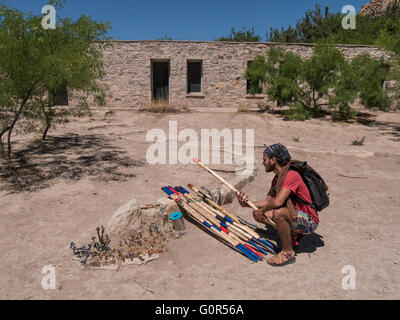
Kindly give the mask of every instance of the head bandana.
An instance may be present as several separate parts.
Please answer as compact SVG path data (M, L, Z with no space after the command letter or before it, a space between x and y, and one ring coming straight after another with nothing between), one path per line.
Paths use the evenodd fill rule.
M264 152L267 156L271 158L275 158L279 161L283 161L282 162L291 160L291 157L286 147L280 144L275 144L266 148Z

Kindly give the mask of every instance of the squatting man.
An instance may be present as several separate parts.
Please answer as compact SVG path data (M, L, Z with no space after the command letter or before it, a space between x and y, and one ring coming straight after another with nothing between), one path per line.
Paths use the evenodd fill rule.
M277 266L283 266L295 262L295 253L293 249L304 236L313 233L318 225L319 221L318 212L305 203L313 203L308 189L299 173L293 170L289 170L289 165L291 157L286 147L280 144L275 144L266 148L263 155L263 163L266 172L274 172L275 176L272 181L270 189L265 200L261 200L253 203L259 209L252 212L255 220L261 223L270 224L268 218L272 220L276 225L277 231L282 243L282 251L276 255L271 257L267 261L270 265ZM250 207L247 203L248 197L245 193L241 192L236 195L241 207Z

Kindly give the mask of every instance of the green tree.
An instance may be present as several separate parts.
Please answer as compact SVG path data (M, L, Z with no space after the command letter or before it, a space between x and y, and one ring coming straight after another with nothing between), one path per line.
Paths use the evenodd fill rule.
M58 24L56 29L43 29L41 24L43 16L30 13L25 13L2 4L0 4L0 11L0 150L5 157L10 158L12 151L11 141L16 125L22 120L30 128L35 127L38 120L42 122L43 138L45 138L49 128L57 123L66 121L70 115L79 116L83 110L88 110L85 96L93 95L97 101L104 100L104 88L99 84L99 80L104 76L104 69L102 57L102 46L107 44L102 42L108 39L107 35L110 29L109 23L97 22L84 15L75 21L70 18L57 18ZM54 94L65 87L80 103L75 107L62 108L55 106ZM51 1L60 10L63 1ZM7 143L3 141L6 136Z
M385 30L381 30L378 38L375 43L382 48L388 51L390 56L388 60L390 67L389 72L387 76L387 80L391 80L394 84L386 89L393 105L398 109L400 109L400 19L396 19L394 18L387 22L391 25L391 31Z
M375 18L371 18L364 15L356 15L356 29L343 29L342 24L342 20L345 14L337 13L333 13L329 12L329 8L325 7L324 12L319 4L316 5L315 9L309 10L305 13L305 16L298 20L295 27L290 26L286 28L277 29L272 28L267 32L266 37L267 41L272 42L316 43L321 40L329 40L335 43L348 44L358 44L373 45L379 37L381 32L386 31L389 35L394 35L394 26L399 19L400 15L400 0L389 6L383 15Z
M255 61L247 70L245 76L250 81L259 81L267 86L266 92L271 101L291 101L295 104L285 114L290 118L303 119L320 115L324 107L333 108L335 115L341 118L351 117L354 113L350 106L358 96L365 107L372 108L386 109L388 105L388 97L382 85L388 74L388 66L382 61L374 59L367 55L357 57L348 63L342 53L333 45L329 43L318 43L313 50L313 55L307 59L303 59L289 51L285 51L281 48L271 48L267 54L267 62L263 56L258 56Z
M368 55L362 55L353 59L351 65L353 72L358 74L358 86L360 101L363 105L370 109L375 109L386 110L390 104L389 98L385 90L383 85L388 76L390 66L381 61L372 58Z
M254 61L251 62L246 71L245 75L246 81L247 79L250 83L249 94L258 94L262 93L262 87L259 85L266 82L267 72L267 68L264 56L257 56Z
M319 43L313 50L313 56L309 59L304 59L290 52L286 52L279 48L271 48L268 53L268 57L266 65L267 74L266 79L267 89L267 93L270 98L275 101L289 100L294 102L316 115L319 113L323 105L328 105L331 93L330 89L335 88L341 77L341 71L346 64L344 57L338 49L330 44Z
M243 26L241 30L235 31L235 28L231 28L231 32L229 36L227 37L220 37L217 41L238 42L260 42L261 40L261 36L257 35L254 30L254 27L250 29L247 28Z

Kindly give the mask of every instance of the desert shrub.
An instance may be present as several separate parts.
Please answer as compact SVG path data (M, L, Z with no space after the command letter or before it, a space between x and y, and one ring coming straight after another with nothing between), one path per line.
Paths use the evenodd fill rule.
M386 89L392 106L400 110L400 19L398 16L397 19L388 19L388 23L392 27L388 30L386 29L381 30L378 38L376 42L380 47L388 51L390 56L388 60L390 67L387 79L393 81L394 85ZM397 10L394 7L393 11Z
M257 56L253 62L248 66L248 68L245 73L245 77L250 83L249 95L250 94L258 94L262 93L262 86L260 86L260 84L265 83L267 79L267 67L264 56Z
M364 144L365 138L365 136L360 139L357 139L357 138L352 141L352 145L356 145L360 146Z
M309 116L314 117L323 114L323 107L331 107L334 119L347 119L355 116L355 111L349 106L359 97L362 104L371 109L386 110L390 104L389 96L383 86L384 81L389 77L390 66L384 61L374 59L367 55L362 55L355 58L350 62L346 61L342 53L333 45L329 43L319 43L314 47L312 57L305 59L279 48L271 48L267 54L267 59L259 55L245 72L246 79L255 83L259 82L266 85L266 93L271 101L293 101L296 105L286 112L287 118L300 120Z
M336 110L333 111L332 116L332 120L346 120L354 118L358 113L358 112L352 109L349 104L343 103L345 104L339 104Z
M296 103L290 105L289 109L284 111L285 118L289 120L304 121L309 119L312 118L312 112L301 104L300 103Z
M359 92L360 102L369 109L375 109L386 110L390 104L389 98L383 86L383 82L387 80L390 66L381 61L372 58L368 55L365 54L354 58L351 63L352 72L358 75L357 88Z
M244 26L243 26L241 30L236 31L235 28L231 28L231 32L229 36L227 37L221 37L217 39L217 41L236 42L258 42L261 40L261 36L257 35L254 30L254 27L250 29L249 29Z
M304 114L319 115L321 106L328 105L329 98L332 93L331 89L336 87L341 77L342 70L346 64L344 57L338 49L331 44L323 43L318 43L314 49L312 58L304 59L290 52L286 52L282 49L278 48L271 48L268 52L266 62L264 57L258 56L246 71L245 77L250 81L259 81L267 86L266 92L269 98L273 101L295 101L296 107L288 114ZM300 109L299 104L303 107Z
M237 109L237 112L240 113L245 113L250 111L251 107L250 105L246 104L240 104Z
M153 101L148 104L148 105L138 111L154 113L176 113L189 112L189 108L185 105L171 104L169 102L163 101Z

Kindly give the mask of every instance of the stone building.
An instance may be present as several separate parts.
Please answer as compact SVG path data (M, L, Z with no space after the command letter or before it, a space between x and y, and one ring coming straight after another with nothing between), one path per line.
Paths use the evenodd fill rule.
M244 76L247 66L257 55L265 54L271 46L280 46L304 57L308 57L312 54L313 44L212 42L196 41L113 41L112 46L104 50L104 59L107 75L103 82L108 88L106 97L108 106L119 108L142 108L148 106L153 100L160 100L175 106L200 107L261 107L270 104L265 94L255 95L248 95L248 84ZM379 58L386 54L376 47L359 45L337 45L348 60L360 54L369 53L372 57Z

